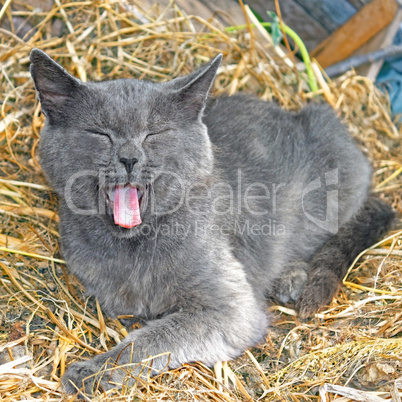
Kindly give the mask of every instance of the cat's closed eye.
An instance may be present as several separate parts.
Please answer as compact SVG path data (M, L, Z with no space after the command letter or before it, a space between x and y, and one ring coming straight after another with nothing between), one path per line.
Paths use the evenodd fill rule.
M168 146L171 141L171 137L170 133L174 132L173 131L172 129L168 128L165 129L157 130L152 131L152 130L148 132L143 140L143 145L151 147L151 149L155 150L156 149L161 149L167 146Z
M145 139L149 137L156 136L162 134L164 134L172 130L169 128L165 128L160 130L151 131L146 135Z
M100 136L106 138L112 143L114 143L113 142L112 138L110 134L104 132L91 129L85 129L85 132L96 136Z

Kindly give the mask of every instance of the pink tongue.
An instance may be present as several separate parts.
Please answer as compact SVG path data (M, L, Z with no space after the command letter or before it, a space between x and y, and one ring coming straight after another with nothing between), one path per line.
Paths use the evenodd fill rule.
M136 226L142 223L140 215L139 203L138 199L137 188L135 187L121 185L117 185L115 189L114 198L114 223L125 228L131 228Z

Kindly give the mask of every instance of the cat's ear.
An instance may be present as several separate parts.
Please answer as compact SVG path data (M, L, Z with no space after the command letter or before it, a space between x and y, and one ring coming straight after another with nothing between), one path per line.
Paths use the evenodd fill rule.
M62 112L64 106L68 100L72 98L82 84L79 80L75 78L68 73L57 63L45 53L38 49L33 49L30 54L30 72L32 77L41 102L42 110L47 117L51 118Z
M169 83L174 90L175 95L178 96L184 107L199 115L201 113L205 106L209 91L212 85L219 67L222 60L222 54L219 54L211 61L206 65L202 67L198 70L184 77L177 78Z

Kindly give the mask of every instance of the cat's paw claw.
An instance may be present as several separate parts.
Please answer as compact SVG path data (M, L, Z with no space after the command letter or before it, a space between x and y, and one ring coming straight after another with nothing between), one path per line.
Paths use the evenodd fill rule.
M292 265L281 277L278 282L276 293L276 296L279 301L284 304L290 302L296 302L298 299L307 280L308 264L304 262L299 262Z
M102 368L97 366L90 360L71 364L62 379L62 384L66 393L71 394L78 394L78 398L83 398L87 395L93 395L98 390L106 390L113 387L104 378L108 374L102 375Z
M339 279L332 271L326 270L318 270L309 276L307 283L303 289L299 298L296 303L296 309L300 318L309 318L315 315L319 310L322 307L330 304L337 291L339 283Z

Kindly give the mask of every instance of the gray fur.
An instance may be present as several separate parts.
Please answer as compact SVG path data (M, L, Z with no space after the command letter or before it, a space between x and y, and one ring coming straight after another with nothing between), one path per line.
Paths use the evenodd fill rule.
M105 354L71 365L63 379L64 388L70 393L83 386L83 379L109 365L137 363L151 355L170 351L170 362L166 356L155 359L152 366L154 373L169 366L178 368L183 362L201 361L208 365L233 358L265 337L267 325L265 297L277 294L282 301L295 300L305 316L312 314L333 296L342 278L317 283L325 288L325 297L311 301L302 290L311 285L309 267L315 255L335 234L318 226L308 216L324 221L328 211L326 185L303 195L308 184L336 171L337 207L337 225L341 228L354 218L366 203L371 180L371 167L329 107L322 105L308 105L298 113L288 112L272 104L244 95L206 100L221 59L220 55L196 72L163 84L128 79L97 83L83 83L71 76L45 54L36 49L31 52L31 72L47 119L41 135L40 150L41 163L47 178L60 197L60 227L63 253L70 269L98 299L108 316L133 315L147 323L143 328L131 332L123 342ZM131 229L116 226L104 209L103 185L97 178L100 170L106 183L136 183L146 189L147 201L142 212L142 224ZM110 387L109 380L121 382L125 374L122 369L84 383L86 393L93 393L93 386ZM120 161L122 157L138 159L131 174ZM69 180L81 172L88 172L74 181Z

